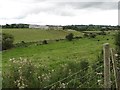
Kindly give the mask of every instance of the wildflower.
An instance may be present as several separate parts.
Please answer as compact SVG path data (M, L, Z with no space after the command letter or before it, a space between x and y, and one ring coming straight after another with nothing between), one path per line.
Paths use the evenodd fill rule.
M27 62L27 59L24 59L24 62Z
M116 57L118 57L118 54L115 54Z
M45 80L48 78L44 77L44 81Z
M20 83L18 83L17 86L20 87Z
M69 69L69 72L71 72L71 69Z
M13 63L16 63L15 59L14 61L13 59Z
M18 81L14 81L15 85L17 82Z
M20 57L20 60L22 60L22 57Z
M12 59L9 59L9 61L12 61Z
M51 71L54 72L54 69Z
M101 80L97 80L99 84L101 81Z
M102 75L102 71L101 73L97 73L97 75Z
M21 81L19 80L15 81L19 83Z
M65 88L65 83L62 83L61 86L63 88Z
M22 67L19 67L20 70Z
M20 89L25 88L24 86L21 86L19 87Z
M22 79L21 75L20 78L21 79Z
M40 79L40 76L38 76L38 79Z
M18 72L21 72L21 70L18 70Z
M45 76L43 73L42 76Z
M8 66L11 67L11 65Z

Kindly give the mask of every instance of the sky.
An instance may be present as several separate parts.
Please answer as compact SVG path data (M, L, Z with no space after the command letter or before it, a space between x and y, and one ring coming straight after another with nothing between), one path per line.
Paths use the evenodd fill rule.
M76 25L74 24L81 25L83 24L86 25L92 24L97 25L118 25L118 0L0 0L0 24L5 25L3 24L21 23L29 24L48 25Z

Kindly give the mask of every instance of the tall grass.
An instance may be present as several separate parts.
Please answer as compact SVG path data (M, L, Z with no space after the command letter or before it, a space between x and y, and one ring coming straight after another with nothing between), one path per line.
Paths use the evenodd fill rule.
M78 71L81 70L81 71L82 72L75 76L78 77L83 76L87 73L89 64L85 59L85 61L77 62L73 62L71 61L65 64L61 64L59 68L55 69L51 69L48 67L41 64L42 65L34 65L31 61L26 58L21 58L21 57L18 59L13 58L9 60L9 70L3 72L3 88L34 88L43 88L62 79L67 78L59 83L58 82L54 88L63 88L63 85L61 84L65 84L66 86L67 87L77 87L75 85L76 85L78 85L83 82L83 78L81 79L75 80L74 77L65 78L71 74L73 74ZM70 80L72 81L68 84L66 83L70 81ZM46 88L51 88L52 86L48 87ZM73 86L73 82L75 84L74 86ZM84 81L85 83L85 80Z

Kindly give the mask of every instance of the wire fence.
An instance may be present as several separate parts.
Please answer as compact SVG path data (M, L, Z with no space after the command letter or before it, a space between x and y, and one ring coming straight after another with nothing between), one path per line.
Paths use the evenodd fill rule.
M49 85L44 87L45 88L71 88L71 87L75 88L88 87L92 87L88 84L92 82L90 81L94 79L94 83L95 82L99 83L97 82L98 80L96 78L100 79L99 78L99 74L98 76L96 72L93 72L95 71L96 71L101 68L103 68L103 65L100 66L94 69L96 70L93 71L93 69L90 73L90 71L86 73L84 73L84 70L85 70L89 67L89 69L92 68L92 65L96 64L97 65L101 62L99 61L95 63L90 65L90 66L89 66L85 68L84 69L72 74L60 80L58 80L58 81L53 83Z

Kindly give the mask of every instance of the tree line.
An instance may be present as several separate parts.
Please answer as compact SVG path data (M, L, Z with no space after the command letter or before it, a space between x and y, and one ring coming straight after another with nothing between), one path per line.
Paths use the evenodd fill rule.
M118 30L120 27L120 26L116 26L104 25L66 25L68 26L63 26L63 29L71 29L79 31L97 31L95 30L100 31L113 30Z
M5 24L7 25L2 25L2 28L29 28L29 24Z

